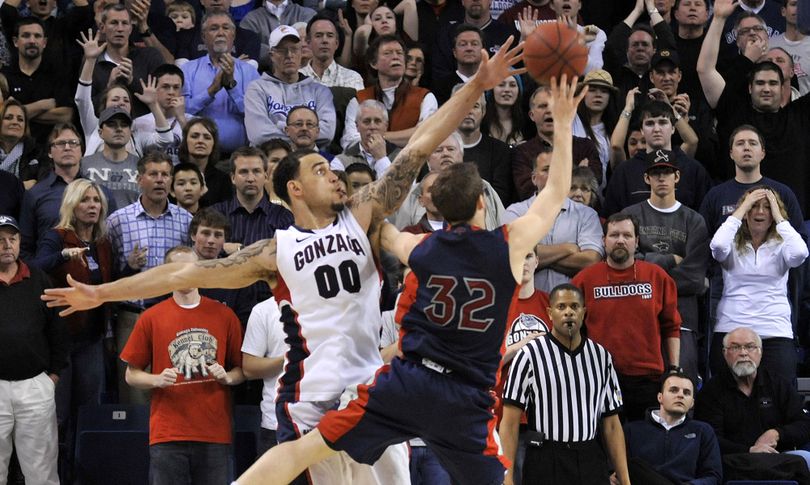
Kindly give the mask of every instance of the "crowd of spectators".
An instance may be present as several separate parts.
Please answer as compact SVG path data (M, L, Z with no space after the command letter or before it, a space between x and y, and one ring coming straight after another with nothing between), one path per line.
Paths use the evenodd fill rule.
M275 164L293 150L317 151L340 173L348 195L383 175L419 125L476 74L485 53L492 57L509 36L525 39L539 23L560 20L577 30L590 55L579 85L589 87L573 125L573 180L569 196L549 233L528 256L522 291L515 301L505 360L520 363L550 353L555 339L547 294L563 283L580 289L585 307L583 340L598 353L610 394L593 419L620 412L623 421L638 421L626 429L630 475L656 473L678 482L719 483L721 454L787 451L810 443L810 423L796 408L793 389L804 365L797 356L810 337L805 216L810 208L810 38L800 26L800 0L392 0L127 0L4 0L0 16L0 300L18 313L0 316L0 483L4 483L13 448L31 483L55 483L56 448L32 440L59 441L61 483L70 483L78 407L103 402L145 403L154 387L152 446L186 440L229 444L225 427L202 438L160 428L191 404L163 390L174 372L206 380L223 408L230 404L220 386L231 385L237 403L262 404L262 450L275 444L274 382L281 372L285 345L269 285L200 291L201 296L225 305L198 311L221 338L219 354L197 327L189 331L207 353L192 363L189 344L155 356L151 326L177 315L159 299L129 301L61 318L36 302L41 289L73 280L97 285L171 261L204 260L229 255L294 223L272 183ZM401 230L422 234L447 227L430 196L439 172L456 163L474 163L485 182L486 229L494 229L522 215L546 184L554 132L549 88L523 75L509 77L479 99L452 135L432 153L402 206L389 220ZM520 447L529 429L550 440L577 441L551 431L548 412L523 391L540 383L509 382L507 405L522 408ZM41 399L42 385L52 383L44 392L55 407L42 416L36 438L16 434L13 395ZM772 398L786 409L770 414L762 430L725 418L756 399ZM676 428L700 437L674 454L644 446ZM403 269L382 254L379 261L387 274L381 311L391 311ZM420 451L413 483L445 483L446 473ZM152 460L170 468L175 450L169 447L152 448ZM194 412L188 422L227 416L231 411L220 409L207 417ZM693 403L710 427L686 417ZM178 305L201 297L185 293L173 296ZM750 355L754 370L736 364L741 355ZM213 322L212 313L226 315L229 324ZM519 352L541 334L543 343ZM521 482L518 465L507 479ZM764 460L751 476L775 464Z

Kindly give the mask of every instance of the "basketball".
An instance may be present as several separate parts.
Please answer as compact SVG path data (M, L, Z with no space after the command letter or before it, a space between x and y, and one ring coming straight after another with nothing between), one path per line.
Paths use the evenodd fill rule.
M561 22L547 22L541 24L529 35L524 44L524 57L523 61L530 75L540 84L549 84L551 77L560 78L562 74L567 74L569 80L574 76L582 76L588 60L588 49L580 40L576 30Z

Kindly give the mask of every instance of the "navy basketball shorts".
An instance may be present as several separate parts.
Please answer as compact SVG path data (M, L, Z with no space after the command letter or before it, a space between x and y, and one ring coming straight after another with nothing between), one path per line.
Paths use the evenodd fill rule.
M496 419L490 411L495 401L489 392L466 383L450 374L442 374L419 364L397 358L392 363L379 369L371 385L364 384L348 388L342 397L340 407L327 413L317 427L327 444L333 449L347 452L356 462L373 464L388 446L419 436L433 451L456 483L482 485L501 484L509 462L503 455L495 429Z

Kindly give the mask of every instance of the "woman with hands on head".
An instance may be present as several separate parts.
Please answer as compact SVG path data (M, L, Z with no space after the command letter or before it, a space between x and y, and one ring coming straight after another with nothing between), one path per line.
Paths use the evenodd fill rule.
M808 256L807 244L786 219L787 213L780 196L771 187L759 186L750 189L741 197L736 209L718 229L710 243L712 254L723 270L723 293L717 308L717 318L712 339L711 357L712 371L717 372L726 365L721 355L722 339L725 334L741 325L755 331L763 340L762 366L788 379L796 379L796 357L794 348L790 306L787 295L788 270L801 265Z

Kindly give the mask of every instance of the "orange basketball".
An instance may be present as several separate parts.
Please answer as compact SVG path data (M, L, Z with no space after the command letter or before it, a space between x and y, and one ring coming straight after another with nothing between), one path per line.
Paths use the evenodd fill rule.
M548 84L552 76L559 79L562 74L567 74L569 81L574 76L582 76L588 60L588 49L579 39L577 31L561 22L546 22L538 25L525 41L524 48L524 63L530 75L539 83Z

